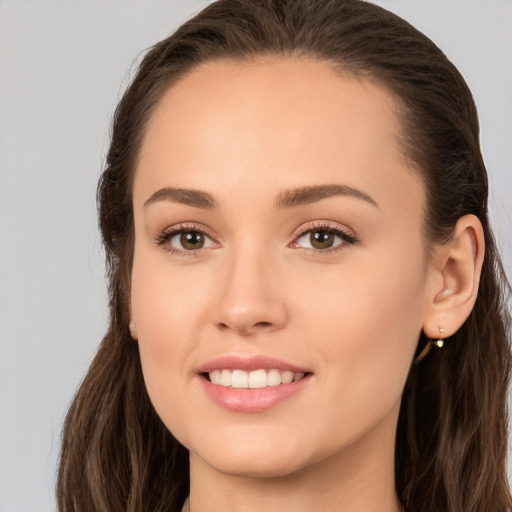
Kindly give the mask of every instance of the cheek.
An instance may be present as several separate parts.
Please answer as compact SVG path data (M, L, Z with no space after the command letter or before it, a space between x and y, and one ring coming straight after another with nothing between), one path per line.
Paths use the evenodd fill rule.
M404 251L410 257L402 258L392 254L381 253L370 262L362 258L323 276L317 274L307 287L311 291L302 303L304 321L301 329L307 339L313 340L321 356L322 369L330 388L339 390L340 399L343 403L340 412L350 410L354 412L354 417L365 418L369 409L384 412L400 399L422 326L425 279L422 252L414 256ZM327 398L325 403L319 403L319 408L328 408L329 404Z
M136 250L132 272L131 297L132 318L136 324L139 339L143 341L147 340L153 345L155 350L168 351L170 346L178 350L180 346L188 345L184 342L191 337L201 322L202 315L206 310L205 304L208 299L208 287L212 282L208 278L208 269L199 271L188 266L181 268L170 265L165 256L159 254L141 250L139 255Z
M189 379L192 371L190 360L196 346L190 341L199 338L201 321L204 321L206 295L204 286L199 286L189 273L173 269L162 255L155 255L148 251L136 252L132 271L131 294L131 302L132 318L136 326L142 368L148 392L153 403L159 413L166 409L165 404L179 405L181 394L175 391L179 385Z

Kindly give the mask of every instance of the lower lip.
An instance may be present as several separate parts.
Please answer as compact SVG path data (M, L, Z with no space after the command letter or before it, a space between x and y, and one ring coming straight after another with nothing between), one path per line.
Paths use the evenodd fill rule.
M299 380L288 384L283 384L254 389L242 388L234 388L217 385L212 384L209 380L202 375L199 376L202 386L209 398L222 407L235 411L242 412L259 412L267 410L275 406L300 392L306 386L310 379L311 373Z

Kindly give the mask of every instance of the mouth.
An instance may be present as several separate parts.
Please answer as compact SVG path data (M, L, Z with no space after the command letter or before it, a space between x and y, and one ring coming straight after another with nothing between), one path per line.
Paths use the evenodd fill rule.
M200 375L212 384L228 388L241 389L260 389L279 386L299 381L309 376L311 372L294 372L287 370L282 370L275 368L264 368L248 371L237 369L219 368L208 372L204 372Z
M220 406L231 411L245 413L262 412L273 408L297 395L301 395L309 389L312 382L313 372L308 368L300 367L286 361L263 355L256 355L249 357L242 357L234 355L228 355L208 362L198 369L197 376L207 397Z

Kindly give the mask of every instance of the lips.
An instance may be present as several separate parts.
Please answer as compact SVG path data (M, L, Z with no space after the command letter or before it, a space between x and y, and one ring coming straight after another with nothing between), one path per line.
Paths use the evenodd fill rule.
M278 359L266 356L255 356L248 358L242 358L238 356L226 356L209 362L199 368L198 375L207 396L219 405L228 409L243 412L259 412L274 407L282 401L300 392L305 386L312 375L311 371Z
M267 356L259 355L250 357L230 356L226 356L214 359L201 366L198 370L198 373L208 373L215 370L229 369L233 370L238 369L248 372L261 369L276 369L280 371L289 371L293 373L307 373L311 371L306 368L302 368L298 366L273 357Z

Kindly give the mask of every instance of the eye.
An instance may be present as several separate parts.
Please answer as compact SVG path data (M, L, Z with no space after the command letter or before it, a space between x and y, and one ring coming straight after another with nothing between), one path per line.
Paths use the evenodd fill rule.
M328 252L342 247L347 244L353 244L357 241L355 237L341 229L330 226L319 226L310 228L306 227L291 245L293 247L304 248L317 251Z
M192 253L197 250L209 248L218 246L219 244L213 240L203 231L196 228L181 226L181 225L170 228L163 232L157 237L156 241L158 245L162 246L171 253Z
M182 232L172 237L169 241L170 244L174 246L177 245L181 245L180 249L191 250L195 250L200 249L204 247L208 244L209 238L204 234L200 232L196 231L182 231Z

